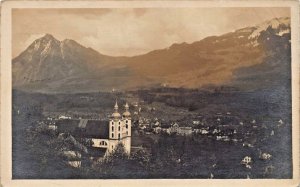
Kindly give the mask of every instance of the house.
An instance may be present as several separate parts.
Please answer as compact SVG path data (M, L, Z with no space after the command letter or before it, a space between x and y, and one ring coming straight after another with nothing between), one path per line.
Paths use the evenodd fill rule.
M281 118L278 122L277 126L279 127L283 125L284 123L282 119Z
M69 116L60 115L58 118L59 119L71 119L71 117Z
M194 128L193 132L197 133L198 134L208 134L209 132L209 127L200 127L202 128L197 127L199 128Z
M276 135L275 134L274 130L272 130L270 134L272 136Z
M208 134L210 132L206 129L202 129L201 132L203 134Z
M159 134L160 133L162 128L158 126L154 128L153 127L153 131L157 134Z
M200 134L201 133L201 129L197 128L196 128L192 130L194 131L193 132L197 134Z
M168 133L166 134L171 134L170 126L171 127L169 124L163 123L161 125L161 132Z
M65 146L61 147L63 159L66 160L69 165L77 168L82 166L82 155L86 154L87 152L87 147L78 141L71 135L67 133L60 133L57 138L57 139L67 143L68 146Z
M179 129L179 127L178 123L174 123L170 128L170 133L178 133Z
M155 128L156 127L160 126L160 122L158 121L157 120L154 124Z
M150 120L145 118L143 119L144 118L140 118L138 122L140 128L141 127L145 127L145 128L150 126Z
M252 144L245 142L241 145L244 147L254 147Z
M49 124L48 127L51 131L52 130L56 131L57 130L57 126L54 124Z
M259 158L263 160L270 160L272 156L271 154L267 153L260 153L260 154Z
M216 136L216 140L225 141L229 141L230 140L228 136L224 135L226 136Z
M81 153L77 151L74 151L71 150L67 151L63 151L63 154L64 158L68 160L67 163L71 166L77 168L81 167Z
M191 135L192 133L192 127L179 127L178 132L176 132L180 135Z
M241 162L242 165L245 165L246 168L251 169L251 165L250 165L252 162L252 158L250 156L246 156L246 158L245 156Z
M200 123L200 121L198 120L194 120L192 121L193 125L199 125Z
M222 131L219 129L214 129L212 133L215 134L220 133Z
M252 158L250 156L246 156L246 158L245 156L241 162L243 164L248 164L252 163Z

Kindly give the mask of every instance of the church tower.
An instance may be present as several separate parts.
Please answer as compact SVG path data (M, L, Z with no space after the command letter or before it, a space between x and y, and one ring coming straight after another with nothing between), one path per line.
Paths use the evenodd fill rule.
M114 111L109 122L109 139L108 152L111 153L116 148L119 143L123 143L125 150L128 154L130 153L131 143L131 117L128 104L126 103L125 107L125 111L121 117L121 115L118 111L118 105L117 100L114 107Z
M131 115L129 111L129 106L127 102L125 105L125 113L124 111L122 118L123 116L123 120L125 124L125 130L126 136L132 137L131 136Z
M121 139L121 131L120 133L121 125L121 115L118 111L118 105L117 100L114 107L114 111L109 122L109 140L108 151L111 152L115 149L118 143L118 140Z
M125 150L128 154L130 153L131 145L131 115L129 111L129 106L127 102L125 105L125 111L122 116L122 120L124 125L124 129L123 134L124 132L124 137L127 137L125 138L124 138L123 142L124 148L125 146Z

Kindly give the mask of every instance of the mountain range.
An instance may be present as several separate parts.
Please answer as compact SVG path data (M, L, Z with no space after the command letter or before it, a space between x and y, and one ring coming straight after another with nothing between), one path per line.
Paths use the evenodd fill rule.
M67 39L60 41L53 36L48 34L36 40L24 51L18 56L12 60L12 66L13 88L18 89L39 92L87 92L116 90L132 90L164 86L171 87L194 88L200 88L220 86L231 86L241 89L252 90L266 88L281 85L288 86L290 83L291 41L290 17L276 18L257 25L244 28L218 36L211 36L192 43L176 43L167 48L152 51L146 54L130 57L115 57L102 54L91 48L85 47L73 40Z

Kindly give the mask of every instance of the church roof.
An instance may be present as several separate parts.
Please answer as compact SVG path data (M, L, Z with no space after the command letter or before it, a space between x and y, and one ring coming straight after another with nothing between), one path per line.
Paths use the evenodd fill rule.
M121 116L121 114L117 112L114 112L112 115L113 118L120 118Z
M131 113L130 115L130 112L126 111L123 113L123 116L128 117L130 117Z
M92 120L88 120L88 121L85 128L85 137L88 138L108 139L109 137L109 123L108 121Z
M79 127L81 128L85 128L88 121L88 119L81 119L79 123Z
M58 120L56 123L58 130L58 132L69 133L74 136L81 136L87 138L107 139L109 138L109 123L108 121L98 120L78 120L64 119L62 120Z
M121 117L121 115L118 111L118 108L117 99L114 107L114 113L112 115L113 118L117 118L116 119Z
M67 133L74 134L79 123L79 120L67 119L63 119L56 121L57 128L59 132L63 133Z

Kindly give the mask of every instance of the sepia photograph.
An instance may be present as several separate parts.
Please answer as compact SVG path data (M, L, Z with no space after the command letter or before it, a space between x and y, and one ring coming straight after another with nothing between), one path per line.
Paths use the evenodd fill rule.
M34 1L21 2L3 2L1 17L1 135L6 134L1 139L1 165L9 168L7 175L10 181L42 180L86 181L93 179L109 181L124 179L137 182L149 179L159 182L163 179L173 180L192 179L209 179L213 182L219 179L273 179L298 181L285 186L299 186L299 53L298 49L299 5L296 1L278 1L259 4L238 1L229 3L178 1L171 2L165 1L148 2L138 1L92 1L80 4L75 1L47 3Z

